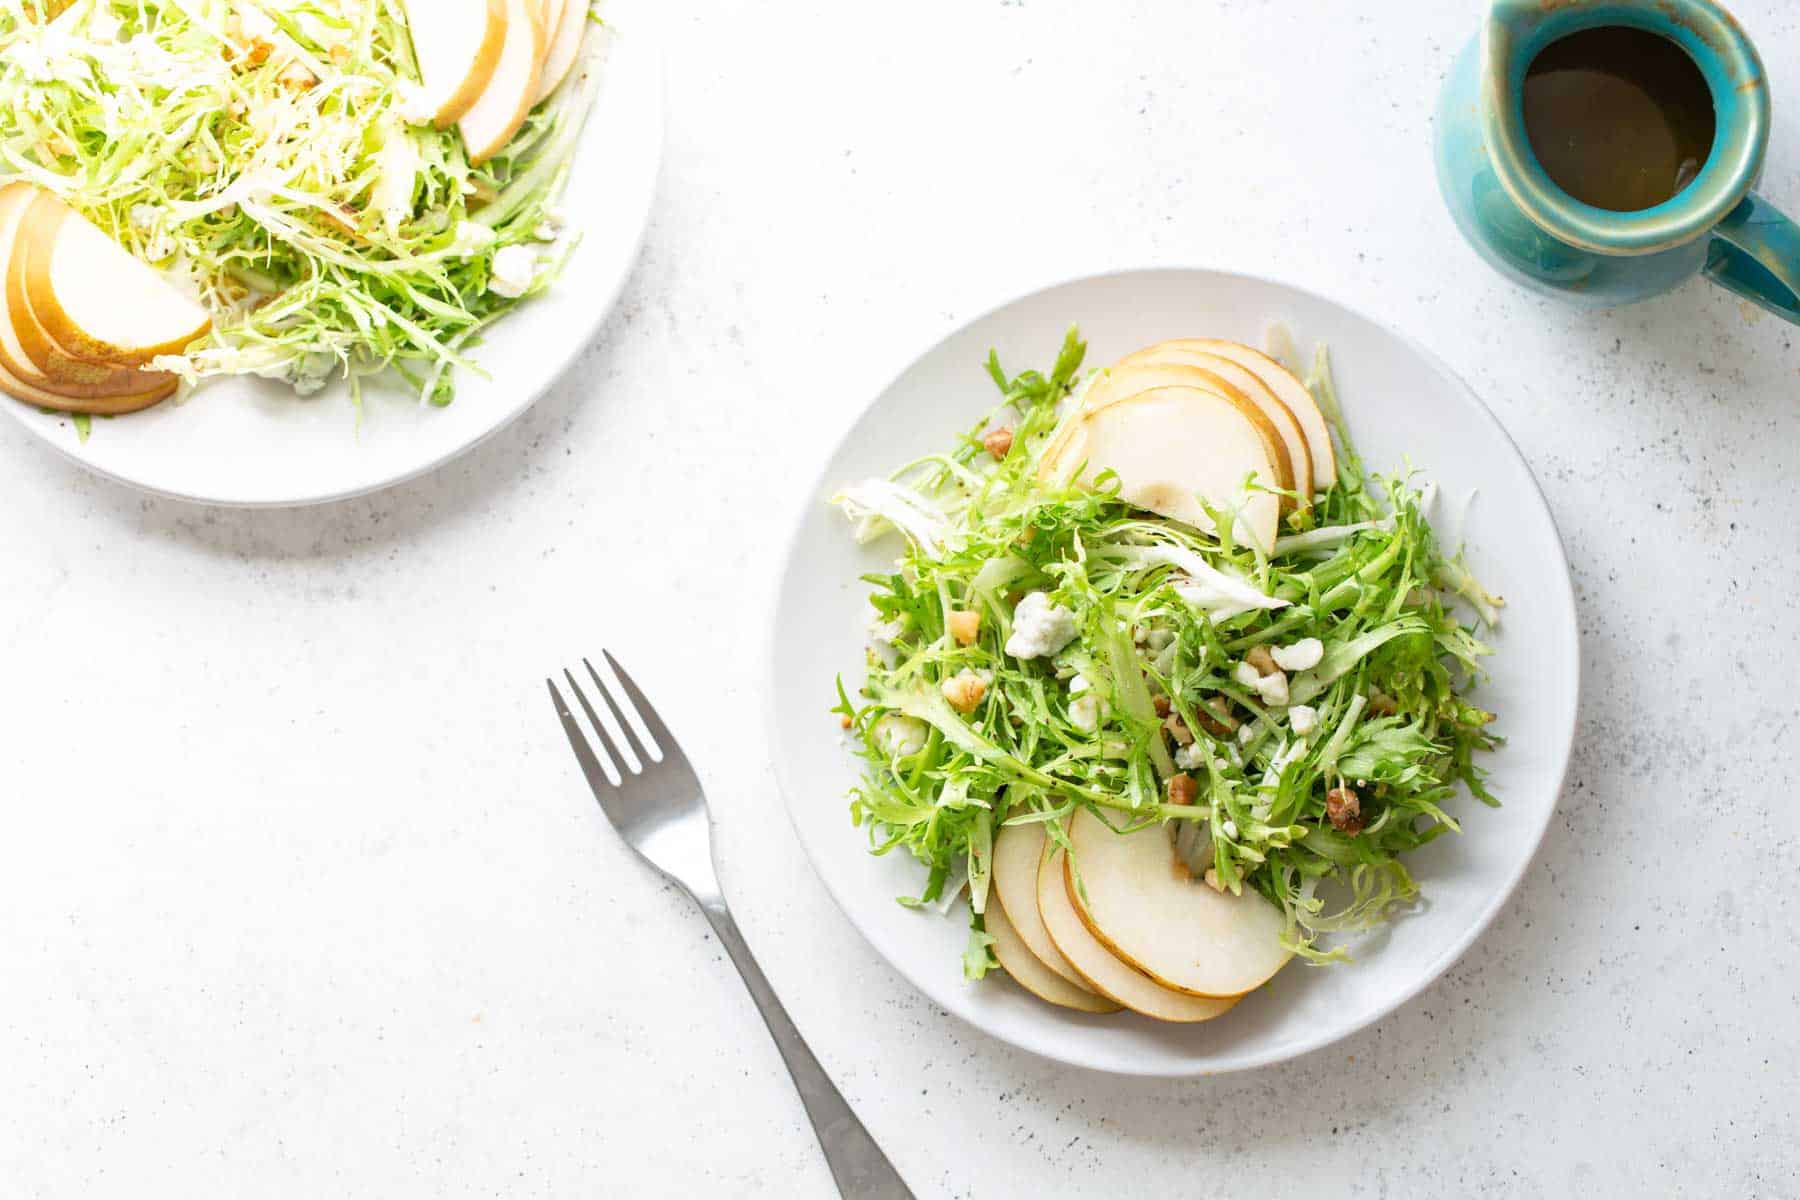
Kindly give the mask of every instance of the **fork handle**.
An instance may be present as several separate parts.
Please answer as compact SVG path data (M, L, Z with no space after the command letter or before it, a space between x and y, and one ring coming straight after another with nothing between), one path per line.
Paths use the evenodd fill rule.
M912 1193L820 1065L784 1009L753 956L724 903L705 900L700 906L734 963L759 1010L797 1088L841 1195L849 1200L915 1200Z

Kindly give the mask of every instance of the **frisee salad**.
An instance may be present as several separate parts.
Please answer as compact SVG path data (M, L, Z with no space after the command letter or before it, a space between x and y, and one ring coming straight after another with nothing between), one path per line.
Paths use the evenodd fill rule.
M159 357L149 366L189 380L248 374L284 379L303 395L342 375L356 394L362 381L391 368L431 403L453 399L453 368L479 369L468 355L488 325L547 284L571 245L555 205L597 83L591 61L580 62L567 84L534 110L499 154L474 167L455 128L435 129L420 108L421 86L401 5L391 0L0 0L0 181L23 180L54 193L138 257L186 284L214 315L213 333L187 354Z
M837 710L867 770L850 803L876 854L907 852L922 865L923 888L904 905L964 904L972 922L964 972L977 979L994 966L984 922L993 842L1002 825L1042 822L1053 845L1067 849L1070 818L1086 808L1119 832L1164 823L1179 862L1221 893L1262 895L1284 914L1286 948L1314 962L1348 957L1324 935L1373 926L1418 893L1405 856L1460 825L1451 811L1461 790L1492 806L1479 756L1497 745L1490 714L1469 699L1489 649L1478 634L1500 605L1436 539L1427 518L1434 492L1410 475L1371 476L1346 435L1323 346L1304 384L1327 419L1336 448L1336 483L1287 515L1271 553L1234 537L1229 513L1213 512L1212 533L1123 504L1109 475L1080 488L1039 479L1039 456L1079 414L1086 346L1072 328L1050 370L1008 375L992 354L986 365L1002 401L942 451L836 495L862 541L898 533L905 544L893 571L867 576L872 607L866 683L853 694L839 679Z

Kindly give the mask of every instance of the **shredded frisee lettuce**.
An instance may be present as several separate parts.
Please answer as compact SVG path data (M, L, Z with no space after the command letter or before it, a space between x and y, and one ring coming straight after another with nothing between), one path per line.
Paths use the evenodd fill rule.
M843 490L837 499L864 541L898 532L906 545L893 571L866 577L873 609L866 684L853 696L840 680L837 707L868 770L851 797L852 820L868 829L875 854L904 849L925 867L925 886L908 904L947 903L966 880L972 930L965 971L977 978L993 965L983 924L992 839L1003 824L1041 821L1058 845L1075 806L1087 806L1117 830L1164 822L1188 867L1223 889L1258 891L1286 912L1288 944L1313 962L1347 957L1320 935L1372 926L1418 893L1403 856L1459 825L1448 810L1461 790L1494 805L1476 756L1496 745L1491 715L1465 698L1489 649L1453 608L1464 597L1490 625L1499 602L1439 550L1427 517L1432 492L1407 476L1371 477L1346 436L1323 349L1308 380L1339 440L1339 483L1294 517L1272 556L1125 506L1106 490L1069 490L1037 479L1038 457L1055 427L1073 411L1086 347L1071 329L1050 372L1008 376L993 355L986 366L1004 398L944 451ZM1068 614L1070 638L1052 653L1013 639L1018 623L1042 621L1046 607ZM1264 695L1245 663L1259 648L1300 665L1285 673L1288 695ZM1361 814L1335 823L1326 811L1329 792L1354 790ZM1179 772L1193 782L1194 802L1174 804L1168 781ZM998 461L982 435L1004 426L1011 446Z
M341 373L358 395L361 381L392 368L429 402L449 403L455 366L477 370L466 355L487 325L548 283L566 252L554 207L595 88L592 60L578 64L568 83L534 112L499 156L471 167L456 129L436 130L419 110L419 78L399 0L0 0L0 181L25 180L54 192L134 253L190 287L215 316L215 333L185 355L160 358L151 365L189 380L242 373L284 379L305 395ZM494 269L503 253L511 273Z

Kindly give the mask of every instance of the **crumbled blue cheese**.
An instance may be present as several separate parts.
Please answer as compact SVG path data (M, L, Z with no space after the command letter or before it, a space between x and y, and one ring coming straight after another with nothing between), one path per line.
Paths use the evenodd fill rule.
M1020 601L1014 613L1012 631L1004 647L1006 653L1018 659L1029 659L1056 654L1075 638L1077 630L1073 613L1068 609L1053 604L1046 592L1032 592Z
M1174 760L1177 767L1184 771L1198 769L1207 763L1207 755L1205 750L1197 741L1193 744L1180 747L1175 751Z
M1317 729L1318 723L1318 712L1315 707L1303 704L1290 706L1287 711L1290 727L1294 734L1304 737Z
M1288 677L1280 671L1260 678L1256 682L1255 687L1265 704L1278 707L1286 706L1289 702L1290 696Z
M1089 692L1076 697L1069 705L1068 713L1071 724L1080 731L1091 733L1097 729L1100 717L1100 707L1098 698Z
M533 248L523 245L512 245L501 248L494 254L491 264L488 290L503 297L516 298L528 291L535 280L537 268L537 253Z
M1317 666L1322 659L1324 650L1322 642L1318 639L1309 637L1286 646L1271 648L1271 654L1277 665L1287 672L1293 672L1309 670Z
M468 257L486 250L497 240L497 235L493 230L477 222L461 221L456 226L450 252L451 256Z
M403 79L395 82L396 101L396 111L403 122L409 125L430 125L436 120L437 108L430 94L422 85Z
M899 656L896 644L907 630L907 622L902 616L885 622L877 616L869 623L867 634L869 647L887 668L892 668L898 663Z
M890 713L877 720L872 730L876 747L890 759L909 756L918 753L926 744L928 729L926 723L916 718L897 713Z
M1262 677L1260 672L1248 662L1239 661L1233 669L1232 677L1234 681L1247 688L1254 690L1259 689Z

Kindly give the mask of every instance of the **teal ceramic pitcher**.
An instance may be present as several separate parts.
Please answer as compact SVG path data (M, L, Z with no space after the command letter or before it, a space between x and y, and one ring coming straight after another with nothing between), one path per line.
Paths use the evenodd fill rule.
M1770 95L1759 55L1732 16L1710 0L1496 0L1479 35L1460 54L1441 92L1436 124L1436 170L1445 200L1463 234L1493 266L1524 284L1594 306L1618 305L1654 296L1703 271L1715 282L1793 321L1800 322L1800 228L1752 191L1760 172L1770 125ZM1613 25L1633 27L1667 38L1684 49L1699 68L1712 95L1715 117L1713 148L1696 176L1670 200L1645 210L1620 212L1589 206L1565 192L1544 172L1528 141L1521 97L1527 68L1548 44L1583 30Z

